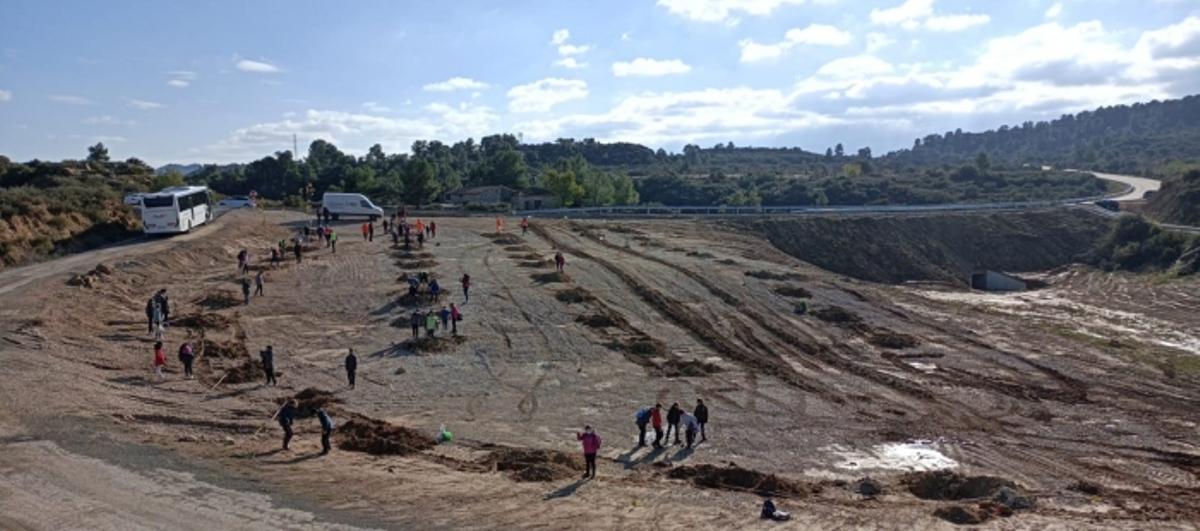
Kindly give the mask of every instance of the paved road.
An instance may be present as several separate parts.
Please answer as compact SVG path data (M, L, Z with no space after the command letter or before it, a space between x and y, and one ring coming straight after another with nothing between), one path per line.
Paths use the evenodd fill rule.
M1089 172L1100 179L1116 182L1128 185L1132 187L1128 192L1124 194L1110 199L1117 201L1131 201L1143 199L1145 193L1150 191L1157 192L1161 186L1161 181L1154 179L1139 177L1093 172Z

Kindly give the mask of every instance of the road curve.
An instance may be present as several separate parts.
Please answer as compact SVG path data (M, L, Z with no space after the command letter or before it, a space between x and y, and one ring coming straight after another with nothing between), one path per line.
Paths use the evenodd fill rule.
M1146 192L1157 192L1161 186L1161 181L1154 179L1139 177L1093 172L1086 172L1091 174L1100 179L1125 184L1132 187L1129 191L1122 195L1110 198L1112 200L1123 202L1128 201L1140 200L1144 198Z

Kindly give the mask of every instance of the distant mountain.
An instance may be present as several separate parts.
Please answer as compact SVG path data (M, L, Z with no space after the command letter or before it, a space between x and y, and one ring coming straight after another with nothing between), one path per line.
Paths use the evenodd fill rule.
M196 163L190 164L180 164L172 163L160 167L155 170L156 175L163 175L173 171L177 171L186 177L200 170L204 165Z
M1027 122L978 133L956 131L931 135L915 140L913 148L890 153L882 159L889 163L919 167L969 163L984 152L989 159L1010 164L1050 165L1161 177L1169 174L1167 167L1171 162L1200 162L1200 96L1194 95L1180 99L1106 107L1064 116L1049 122Z

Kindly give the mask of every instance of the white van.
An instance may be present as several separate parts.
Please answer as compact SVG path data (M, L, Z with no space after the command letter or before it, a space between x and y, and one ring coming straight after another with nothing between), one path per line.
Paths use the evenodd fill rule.
M338 220L342 216L359 216L368 217L371 221L384 217L384 209L373 204L364 194L350 193L336 193L326 192L323 197L321 207L328 210L334 220Z

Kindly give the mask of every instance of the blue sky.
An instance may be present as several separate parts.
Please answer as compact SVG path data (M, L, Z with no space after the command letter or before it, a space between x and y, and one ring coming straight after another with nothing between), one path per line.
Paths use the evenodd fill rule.
M1196 0L1015 0L976 2L949 0L689 0L448 2L34 1L2 0L5 31L0 34L0 153L15 160L80 158L89 144L104 140L115 158L138 157L153 163L248 161L290 147L293 132L302 145L322 137L355 154L378 142L389 152L405 152L415 139L457 140L499 132L521 133L527 142L572 137L631 141L675 151L686 143L791 146L817 151L842 141L850 151L868 145L877 153L908 146L920 135L956 129L979 130L1112 104L1177 97L1200 92L1200 3Z

